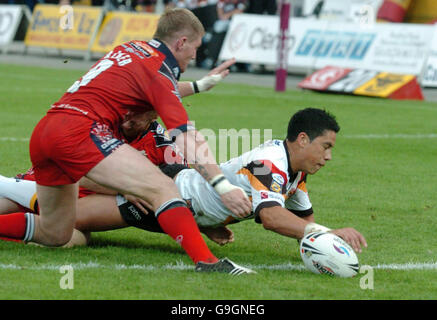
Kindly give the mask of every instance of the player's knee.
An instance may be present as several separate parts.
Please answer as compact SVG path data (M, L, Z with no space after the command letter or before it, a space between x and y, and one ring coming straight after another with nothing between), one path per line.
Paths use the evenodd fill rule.
M168 210L173 209L179 207L187 207L186 202L183 200L179 198L176 198L169 200L162 204L155 212L156 217L157 217L162 213Z
M151 201L151 203L155 210L164 202L174 198L180 198L179 192L175 184L172 179L164 175L163 174L159 181L160 182L155 183L155 187L153 189L153 197L151 193L147 194ZM150 188L149 191L150 193Z
M161 189L160 187L160 191L161 191L164 193L169 194L169 192L171 192L175 194L177 194L179 193L176 185L172 179L170 177L164 176L164 178L162 182L163 184Z
M90 237L90 233L88 232L82 232L76 229L74 229L73 233L70 240L65 244L62 246L65 248L69 248L75 246L85 246L88 244Z
M51 230L49 231L44 232L44 236L45 240L43 244L50 246L56 247L60 247L63 246L69 242L72 236L74 230L68 231L59 232L59 230Z

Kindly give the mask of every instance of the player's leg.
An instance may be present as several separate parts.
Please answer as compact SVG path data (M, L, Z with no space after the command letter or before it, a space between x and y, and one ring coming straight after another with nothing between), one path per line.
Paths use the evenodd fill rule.
M33 231L32 226L28 221L29 234L25 240L34 242L48 246L61 246L67 243L70 239L73 232L75 221L78 192L78 188L77 184L72 184L57 186L43 186L37 184L37 191L40 208L40 215L31 215L34 220Z
M15 202L10 200L6 198L0 198L0 215L12 213L16 212L20 210L20 208Z
M156 212L162 204L175 198L181 198L175 185L172 180L163 174L154 164L135 149L128 145L124 144L116 149L112 154L101 161L93 168L88 172L86 176L95 182L102 185L116 190L122 194L131 194L144 199L152 205L154 211Z
M22 189L23 184L18 184L16 179L0 176L0 215L2 215L0 223L0 239L7 241L21 242L25 234L27 222L26 213L21 211L32 211L30 210L26 210L25 206L29 206L33 201L30 199L36 198L35 194L36 190L35 184L33 181L33 191L29 192L28 184Z
M129 226L123 219L121 216L117 205L115 196L111 195L93 194L79 199L77 205L77 211L75 228L83 232L106 231L125 227Z
M12 202L21 206L25 208L30 208L31 211L35 211L36 197L36 185L35 181L23 180L22 179L8 178L0 175L0 200L2 196L3 197L8 199ZM0 214L4 213L17 212L23 209L18 206L12 206L6 201L0 201ZM14 211L14 207L16 207ZM13 211L9 210L13 209Z
M187 207L185 202L181 197L172 179L166 176L153 164L136 150L127 145L122 145L109 156L104 159L88 172L87 177L95 182L107 187L112 188L123 194L132 194L141 198L151 204L162 229L182 246L195 264L200 261L211 262L219 261L210 251L201 235L197 225L193 217L191 212ZM111 171L111 175L107 174Z
M35 242L49 246L59 246L65 244L70 240L74 225L76 210L76 200L78 192L76 183L70 185L51 187L41 186L37 185L40 202L45 206L40 215L38 215L28 212L17 212L0 216L0 237L8 239L23 240L26 242Z

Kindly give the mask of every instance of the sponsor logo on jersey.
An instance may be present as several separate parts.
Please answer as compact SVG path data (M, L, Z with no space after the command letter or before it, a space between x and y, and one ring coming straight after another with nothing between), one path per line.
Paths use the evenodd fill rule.
M158 41L154 39L153 39L149 41L148 40L148 44L155 48L159 48L161 45L162 44Z
M285 182L284 177L280 174L276 173L272 173L272 179L280 185L283 185Z
M281 191L281 185L280 185L276 182L274 180L270 186L270 190L274 191L275 192L280 193Z
M123 144L123 142L113 137L112 133L108 126L104 124L94 123L94 124L90 132L90 136L93 141L100 151L105 157L112 153L116 149Z
M130 205L128 208L128 209L134 218L138 221L140 221L142 219L140 214L134 205Z
M134 49L142 53L142 54L148 58L154 56L158 56L158 53L152 48L145 43L137 41L134 41L129 43Z

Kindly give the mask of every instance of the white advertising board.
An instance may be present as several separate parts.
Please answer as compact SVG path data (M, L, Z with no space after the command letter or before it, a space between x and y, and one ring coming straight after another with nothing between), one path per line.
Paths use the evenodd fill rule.
M421 84L426 87L437 87L437 24L435 24L434 27L434 35L429 52L428 58L424 68Z
M0 5L0 46L5 45L11 42L14 38L23 15L23 8L18 5Z
M301 68L320 69L329 65L350 68L356 68L405 74L421 75L430 44L429 40L433 37L434 27L430 25L406 24L360 24L298 18L290 18L288 49L288 64L290 68ZM279 28L279 18L275 16L241 14L234 16L223 44L220 56L222 60L235 57L237 61L270 65L277 65L277 51Z
M336 0L334 1L324 1L318 16L319 19L340 22L349 22L372 21L376 21L377 12L384 0ZM303 5L302 12L304 16L311 16L314 12L314 10L321 0L304 0Z

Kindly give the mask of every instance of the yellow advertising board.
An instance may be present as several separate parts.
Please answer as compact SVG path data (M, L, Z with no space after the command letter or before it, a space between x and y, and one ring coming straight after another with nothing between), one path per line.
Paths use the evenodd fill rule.
M411 23L431 23L437 20L437 9L436 0L414 0L408 10L406 14L405 21Z
M393 74L386 72L382 72L369 81L364 84L353 91L354 94L359 95L372 96L386 98L390 96L394 92L413 80L416 76L410 75Z
M27 46L32 46L49 47L61 49L88 50L92 39L100 23L103 12L100 7L77 6L66 6L37 4L34 9L31 22L28 28L24 41Z
M131 40L149 40L153 38L160 15L155 14L139 13L117 12L108 12L105 17L92 46L91 51L96 52L107 52L111 50L116 46Z

